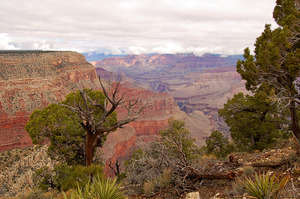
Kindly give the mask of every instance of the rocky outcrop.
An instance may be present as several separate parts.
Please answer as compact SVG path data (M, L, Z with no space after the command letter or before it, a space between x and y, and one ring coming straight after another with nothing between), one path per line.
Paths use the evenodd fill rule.
M30 115L35 109L47 106L49 103L63 100L66 94L74 89L66 80L78 83L87 87L92 87L96 89L100 88L95 70L91 64L87 63L84 56L75 52L60 52L38 51L1 51L0 54L0 136L0 151L6 150L14 148L28 146L32 144L31 139L25 130L24 127L28 120Z

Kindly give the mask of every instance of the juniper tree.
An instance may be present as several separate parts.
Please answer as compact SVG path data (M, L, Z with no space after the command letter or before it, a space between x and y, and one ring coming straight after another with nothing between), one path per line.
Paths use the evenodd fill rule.
M282 136L281 130L283 129L286 123L285 116L282 111L278 111L276 104L272 103L269 99L270 94L265 91L256 92L254 95L246 95L245 97L243 93L235 94L233 98L227 101L227 102L224 106L224 108L219 110L220 116L224 118L227 125L229 126L232 140L233 140L238 150L243 151L262 150L271 146L276 140L276 138L281 138Z
M249 48L246 48L244 52L244 60L239 60L237 64L237 70L246 81L246 88L254 93L258 91L262 85L267 85L274 93L272 100L279 102L281 108L288 108L290 112L292 132L299 145L300 142L300 135L299 120L296 111L300 102L299 89L299 85L300 51L300 5L299 0L277 0L276 5L274 9L273 16L279 27L273 30L272 31L270 23L266 25L263 33L256 40L255 45L254 56L250 54Z
M101 88L102 86L102 91L94 91L91 89L83 89L78 84L70 83L79 91L68 94L65 100L57 104L51 104L42 110L35 110L30 117L30 121L26 125L26 130L32 138L34 143L42 143L45 139L50 139L52 145L49 147L50 153L56 152L57 155L70 164L71 163L67 154L72 154L72 160L76 162L73 158L77 159L82 156L84 156L84 164L88 166L93 163L94 152L97 147L102 147L107 135L118 128L135 120L146 106L138 99L124 99L126 93L121 94L119 89L120 81L105 88L99 76ZM117 115L115 111L118 106L122 106L127 111L127 115L122 120L117 120ZM82 150L85 152L82 154ZM79 154L76 153L77 150Z

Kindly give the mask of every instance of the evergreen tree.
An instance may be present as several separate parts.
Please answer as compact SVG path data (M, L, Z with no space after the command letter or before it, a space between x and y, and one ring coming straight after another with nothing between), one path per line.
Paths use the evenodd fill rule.
M34 144L41 144L47 140L51 141L51 144L48 149L48 153L51 158L58 160L62 163L66 163L72 165L80 164L85 165L85 146L87 134L82 126L82 122L83 122L77 114L65 107L58 104L51 104L42 110L38 109L31 114L29 122L26 124L25 128L31 137ZM79 91L67 95L65 100L60 103L71 106L78 104L84 107L84 102ZM97 104L104 104L105 97L102 92L98 91L84 90L87 91L87 96ZM108 127L117 122L117 116L114 111L107 119L103 126ZM94 145L90 146L93 150L97 147L101 147L106 138L107 134L105 134L100 137L97 137L97 141ZM103 109L97 109L92 113L92 117L98 120L103 116ZM92 109L92 104L89 104L89 108Z
M224 118L227 125L230 127L231 137L235 144L238 150L243 151L262 150L269 147L274 143L276 138L281 138L281 133L280 129L282 129L284 125L284 117L280 111L279 113L276 105L269 101L269 94L263 91L261 91L252 96L248 95L245 96L241 93L237 94L230 100L225 104L223 109L219 110L220 116Z
M216 156L217 158L224 157L225 157L234 150L234 146L233 145L229 143L228 138L224 137L223 133L217 130L216 130L212 132L212 133L206 141L206 146L203 147L204 150L206 154L212 154Z
M81 126L75 114L67 109L59 105L55 104L50 104L49 106L44 108L43 110L37 109L31 114L29 122L26 124L25 128L31 137L34 144L41 144L48 140L51 144L48 149L47 153L52 159L61 161L62 163L66 163L70 165L77 164L84 164L84 131Z
M245 48L244 60L239 60L237 64L237 70L246 81L246 88L254 93L261 89L266 87L272 90L273 93L272 100L276 100L279 104L281 108L288 108L290 112L292 132L299 144L300 142L300 130L298 117L296 111L300 102L299 99L299 84L298 80L299 76L300 60L300 7L299 0L276 0L277 4L273 12L273 16L279 27L273 30L271 29L271 25L267 24L264 31L261 36L257 38L255 45L254 56L250 54L249 48Z

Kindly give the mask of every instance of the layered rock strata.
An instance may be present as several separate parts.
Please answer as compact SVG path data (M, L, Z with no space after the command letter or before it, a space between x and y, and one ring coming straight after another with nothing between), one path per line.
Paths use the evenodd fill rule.
M218 115L218 110L235 94L239 92L246 92L245 86L240 76L236 71L235 66L237 60L243 58L238 55L225 57L225 56L206 54L200 57L192 54L187 54L165 55L158 54L154 55L136 55L121 57L114 57L106 58L97 62L92 62L96 65L96 70L100 72L102 67L107 70L115 72L113 76L124 74L134 80L131 81L141 86L154 92L163 92L173 96L179 107L191 117L195 120L199 117L198 127L199 133L196 137L201 137L200 133L207 133L217 129L229 134L228 128L222 119ZM207 121L209 121L209 128L207 128Z
M92 87L96 89L100 88L95 69L92 65L87 62L84 56L78 53L74 52L30 51L1 51L0 54L0 151L16 148L20 148L32 145L31 139L25 130L24 127L28 120L30 115L35 109L44 107L53 102L58 102L64 99L65 95L75 89L68 81L77 83L86 87Z

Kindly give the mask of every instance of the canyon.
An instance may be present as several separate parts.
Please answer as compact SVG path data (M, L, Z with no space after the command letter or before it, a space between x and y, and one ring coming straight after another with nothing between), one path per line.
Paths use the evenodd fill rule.
M65 95L76 90L69 82L76 83L82 87L91 87L96 90L100 90L100 86L97 74L94 66L88 63L83 55L75 52L33 51L0 51L0 113L0 152L8 150L24 148L31 150L32 140L24 128L29 119L30 114L37 108L41 109L51 103L56 103L64 99ZM102 161L109 162L121 161L129 157L137 147L144 147L147 142L156 139L159 131L167 126L169 119L188 119L187 115L178 107L173 97L165 93L154 93L150 91L132 84L130 78L124 78L120 87L120 95L125 92L127 99L137 98L146 103L151 105L141 114L139 119L123 128L111 133L108 137L103 148L99 149L97 152ZM0 185L1 194L15 195L34 186L31 179L33 170L38 169L44 166L49 166L49 160L45 157L45 146L43 146L43 153L37 156L42 157L37 161L36 157L26 168L20 167L21 163L17 162L11 166L15 171L10 173L10 169L0 168ZM126 111L120 107L117 111L119 120L123 117ZM33 154L38 153L39 147L33 149ZM111 172L106 167L107 173ZM15 179L19 179L16 183Z
M24 128L29 119L30 114L37 108L42 108L51 103L63 100L65 95L74 90L69 82L74 82L86 87L100 88L97 75L100 75L103 79L116 81L122 77L121 92L126 92L129 98L135 97L153 106L146 109L139 119L109 135L103 150L105 152L102 158L106 160L110 159L115 162L118 158L128 157L135 148L142 146L147 141L155 139L159 131L167 126L169 119L179 119L185 121L187 127L199 146L203 145L206 139L214 129L218 129L227 132L227 127L219 117L217 111L222 108L223 104L237 92L245 92L244 85L239 75L235 70L234 64L238 56L225 57L207 54L200 57L190 54L160 55L133 55L122 57L112 57L93 62L96 67L88 63L83 55L73 52L23 51L5 51L0 53L1 72L0 79L0 137L0 151L16 148L20 148L32 145L31 139ZM122 116L122 109L118 109L119 120Z
M192 133L199 145L203 144L206 138L214 130L220 130L228 136L229 134L228 128L222 119L218 115L218 110L222 108L224 104L238 92L247 92L240 76L235 70L235 66L238 59L242 59L241 55L225 56L210 54L205 54L202 56L197 56L193 54L156 54L152 55L131 55L123 57L111 57L96 61L91 62L96 68L97 73L107 78L110 77L115 79L120 78L124 79L153 92L161 92L166 93L173 97L180 109L186 113L190 119L191 117L194 123L190 124L198 133Z
M162 55L148 55L117 57L112 57L88 63L83 55L75 52L39 51L0 51L0 152L8 150L32 146L32 141L24 127L29 120L30 115L36 108L40 109L52 103L62 101L65 95L76 90L69 82L76 83L83 87L91 87L96 90L101 89L97 75L106 80L117 81L121 79L120 94L125 93L127 100L136 99L151 106L145 109L137 120L109 134L103 147L97 151L96 157L107 164L111 163L122 162L128 158L135 149L147 147L147 143L158 138L159 131L166 128L170 119L178 119L184 121L192 137L196 139L196 143L199 147L204 144L206 139L214 129L219 129L226 133L228 130L224 122L219 117L217 112L229 98L238 92L245 92L244 84L234 66L237 56L227 57L222 57L215 55L206 55L199 57L190 54ZM30 177L32 168L37 169L49 164L48 160L37 162L31 167L25 169L15 165L15 172L10 175L4 170L1 175L8 176L0 182L5 188L0 188L11 195L15 195L19 191L32 187L33 183L27 183ZM126 112L121 106L117 111L120 120ZM114 175L110 169L106 166L106 173ZM19 175L21 169L26 174L25 178ZM19 179L18 185L14 184L14 179Z
M127 157L137 147L142 146L144 141L153 140L160 130L166 127L169 119L182 119L199 146L203 145L212 131L218 129L228 134L227 127L219 117L217 112L229 98L238 92L245 92L244 84L233 65L240 56L230 56L226 57L208 54L198 57L192 54L159 55L133 55L121 57L112 57L92 62L96 67L88 63L83 55L75 52L31 51L2 51L0 55L0 137L0 151L16 148L21 148L32 145L31 139L24 128L33 110L44 107L51 103L63 100L65 95L74 90L69 82L74 82L86 87L100 88L97 74L104 79L117 80L122 78L121 87L123 91L128 93L129 98L133 96L153 105L144 112L140 119L111 134L104 147L105 154L103 158L107 160L112 157L115 162L120 156ZM119 119L122 115L122 109L118 109Z
M24 148L32 145L31 139L24 127L29 120L30 115L36 108L40 109L52 103L62 101L65 95L76 90L69 82L76 83L83 87L91 87L96 90L100 89L99 81L94 66L88 63L83 55L75 52L27 51L2 51L0 54L0 89L0 152L15 148ZM186 114L179 109L173 97L165 93L154 93L131 83L132 79L124 77L121 86L120 94L125 92L128 99L135 97L152 105L146 109L138 120L129 125L110 134L104 147L101 151L106 155L102 157L106 161L111 158L113 161L121 157L122 158L128 157L136 147L141 146L146 142L155 138L160 130L166 127L169 119L173 118L189 120ZM121 108L117 110L119 119L124 115L125 111ZM110 78L109 72L102 70L102 77ZM192 130L196 136L197 133Z

